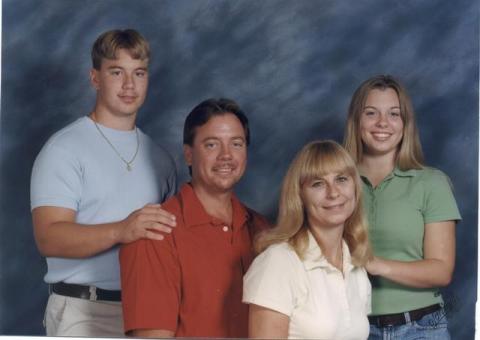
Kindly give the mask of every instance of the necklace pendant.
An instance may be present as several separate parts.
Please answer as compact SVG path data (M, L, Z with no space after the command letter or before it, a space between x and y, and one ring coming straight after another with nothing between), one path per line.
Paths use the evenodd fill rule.
M122 162L126 164L126 168L129 173L132 169L131 165L135 159L138 153L140 145L139 134L137 129L136 126L134 132L135 130L136 139L137 143L135 152L131 160L129 161L125 160L121 155L119 152L102 131L95 120L93 120L94 123L99 133L105 140L110 146L118 157L122 160Z

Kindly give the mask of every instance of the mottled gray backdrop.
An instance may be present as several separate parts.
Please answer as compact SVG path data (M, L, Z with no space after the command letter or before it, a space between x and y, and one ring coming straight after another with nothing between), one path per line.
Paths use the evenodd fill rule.
M95 96L88 79L91 44L101 32L114 28L136 28L149 39L153 51L149 96L139 115L139 125L159 143L165 145L174 156L183 179L187 176L181 153L181 134L184 118L191 108L205 98L223 96L235 99L243 106L251 121L253 139L249 154L248 171L237 193L254 208L273 218L275 214L280 181L295 152L309 140L329 138L341 141L349 98L361 81L375 74L386 73L396 75L404 82L413 98L427 162L450 175L463 219L457 230L458 255L454 281L444 291L451 331L455 339L473 338L476 291L478 110L478 1L397 0L296 0L136 0L3 0L1 130L0 299L0 333L14 335L43 334L42 319L48 289L42 280L46 267L35 246L29 209L29 180L32 164L42 145L52 133L91 110Z

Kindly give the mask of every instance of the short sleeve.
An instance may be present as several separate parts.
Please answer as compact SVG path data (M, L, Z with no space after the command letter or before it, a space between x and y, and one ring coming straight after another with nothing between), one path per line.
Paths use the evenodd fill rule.
M82 188L82 169L79 160L71 153L53 144L46 144L35 160L32 171L30 192L31 194L31 209L41 206L51 206L62 207L72 209L77 211L80 203Z
M120 260L122 295L122 302L124 321L124 329L126 333L138 329L161 329L176 332L179 312L181 288L180 269L177 253L170 234L162 241L142 239L123 246L120 251Z
M425 175L427 175L424 182L426 194L425 193L424 211L423 211L425 223L429 223L452 220L460 220L461 218L452 190L450 180L445 174L440 171L435 169L431 169L426 171Z
M294 257L297 255L284 244L270 246L255 259L244 277L243 299L243 303L254 304L277 311L290 317L297 304L301 290L300 283L303 276L298 274L302 264L299 259Z

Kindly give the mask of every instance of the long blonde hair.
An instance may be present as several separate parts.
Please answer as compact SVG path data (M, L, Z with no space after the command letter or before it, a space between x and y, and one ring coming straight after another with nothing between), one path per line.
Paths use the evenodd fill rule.
M302 259L308 246L308 221L301 195L302 185L312 179L322 177L329 173L336 172L348 174L354 179L356 199L355 209L352 214L345 222L343 236L349 248L352 258L352 263L357 266L363 266L371 256L368 240L366 224L362 204L362 193L360 178L354 162L347 152L336 142L329 140L325 141L314 141L304 146L292 162L285 176L283 181L279 205L279 213L276 227L259 234L254 243L255 249L259 254L270 245L287 241Z
M364 151L360 131L360 118L365 106L366 99L371 90L376 89L384 90L390 88L396 92L399 100L400 106L401 116L404 126L402 139L397 153L396 164L400 170L421 169L424 167L424 160L421 146L415 119L415 115L411 101L405 89L396 79L389 75L378 75L364 81L355 91L350 102L344 136L344 146L353 158L356 164L361 163Z

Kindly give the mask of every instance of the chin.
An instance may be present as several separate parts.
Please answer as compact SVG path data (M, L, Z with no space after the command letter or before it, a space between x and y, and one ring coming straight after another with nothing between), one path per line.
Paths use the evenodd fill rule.
M215 185L216 188L220 191L232 191L234 187L238 181L238 179L233 180L232 178L232 180L224 181L218 181Z
M337 217L332 219L328 221L329 224L335 226L339 225L343 225L345 223L349 216L339 216Z

